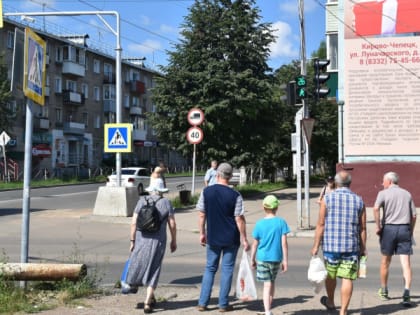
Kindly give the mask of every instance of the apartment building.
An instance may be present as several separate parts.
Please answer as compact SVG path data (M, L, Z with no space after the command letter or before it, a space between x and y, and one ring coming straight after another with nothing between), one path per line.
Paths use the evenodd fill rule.
M62 169L95 168L107 163L111 166L116 154L104 154L104 124L116 122L116 90L115 57L89 47L88 35L74 36L60 36L33 29L46 43L47 64L46 69L46 89L45 106L33 104L32 162L34 170L43 169L54 171ZM171 164L181 164L185 161L173 152L169 152L160 145L151 125L147 122L146 113L155 111L151 90L154 86L156 77L160 75L157 71L145 67L140 59L123 59L121 68L122 74L122 122L133 124L133 152L122 154L122 165L153 165L161 161ZM16 85L11 106L13 110L14 125L12 130L6 130L12 139L7 146L7 156L23 165L25 127L26 101L20 86ZM13 20L5 19L4 26L0 31L0 50L4 60L8 67L8 79L12 78L12 70L15 33L24 30L24 25Z

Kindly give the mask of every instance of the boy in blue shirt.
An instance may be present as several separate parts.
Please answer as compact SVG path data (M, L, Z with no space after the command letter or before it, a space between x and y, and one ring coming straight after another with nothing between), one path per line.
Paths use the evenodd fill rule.
M257 269L257 281L264 282L263 295L263 302L266 315L272 315L271 308L275 290L275 281L278 271L281 265L282 273L287 271L288 267L288 252L287 235L290 231L288 224L284 219L276 216L276 212L278 208L279 202L277 198L273 195L267 195L263 201L263 206L265 213L265 217L256 222L252 235L254 239L252 246L251 257L252 268Z

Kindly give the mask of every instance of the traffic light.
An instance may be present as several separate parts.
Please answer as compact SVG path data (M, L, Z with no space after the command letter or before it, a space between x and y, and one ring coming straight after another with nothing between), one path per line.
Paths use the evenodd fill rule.
M307 85L306 77L302 75L295 78L296 86L296 98L301 100L307 97L306 85Z
M285 94L286 95L281 96L280 100L288 102L287 103L287 105L292 105L293 107L296 103L296 90L295 85L296 87L295 81L289 81L287 84L283 84L279 87L284 90Z
M317 102L320 98L325 98L330 93L330 89L327 87L322 86L329 80L330 76L329 74L325 73L330 62L330 60L326 59L315 59L314 62L314 75L315 91L314 95Z

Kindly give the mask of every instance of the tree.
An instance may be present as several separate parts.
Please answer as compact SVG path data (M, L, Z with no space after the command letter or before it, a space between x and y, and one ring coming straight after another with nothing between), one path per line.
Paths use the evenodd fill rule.
M7 67L4 63L2 55L0 58L0 134L4 130L10 130L12 127L14 122L12 118L12 112L10 108L10 103L12 96L10 89L10 82L7 78L8 71Z
M231 161L235 166L254 162L261 153L262 148L275 128L275 122L272 114L273 110L270 69L266 63L269 52L268 46L274 40L270 28L270 24L260 23L259 9L255 5L255 0L197 0L191 8L190 13L184 20L181 43L174 46L175 50L169 53L169 64L161 68L163 75L158 81L153 93L157 111L150 117L154 128L162 141L171 148L186 155L191 153L193 147L186 142L185 135L188 128L187 113L193 107L201 108L205 114L205 122L200 126L204 133L204 141L198 146L199 152L198 157L204 160L214 159Z

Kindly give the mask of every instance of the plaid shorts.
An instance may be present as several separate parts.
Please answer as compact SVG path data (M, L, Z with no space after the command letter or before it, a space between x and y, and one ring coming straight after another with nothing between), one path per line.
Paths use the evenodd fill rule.
M276 278L281 262L269 262L257 261L257 281L262 282L274 281Z
M336 253L324 252L324 258L327 271L329 278L334 279L337 277L346 279L355 280L358 275L358 264L359 266L358 257L358 253Z

